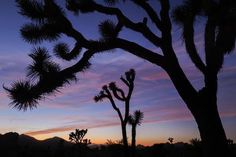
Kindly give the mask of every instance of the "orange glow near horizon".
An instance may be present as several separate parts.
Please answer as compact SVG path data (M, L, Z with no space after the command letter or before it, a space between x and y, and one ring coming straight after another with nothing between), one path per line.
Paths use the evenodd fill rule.
M152 137L146 138L142 138L142 137L137 139L137 145L140 144L146 146L150 146L157 143L166 143L167 141L168 140L164 137L158 137L150 138ZM25 134L32 137L38 140L43 140L55 137L59 137L65 139L63 140L69 141L69 135L68 137L69 132L62 132L64 133L60 133L54 134L56 133L48 134L43 134L35 135ZM116 136L111 138L105 138L107 137L91 134L89 136L85 136L85 138L87 138L91 139L92 143L95 144L104 144L106 143L108 139L114 141L116 141L120 139L121 138ZM184 139L177 139L179 140L174 142L184 141L182 142L188 142ZM130 141L130 136L129 139Z
M166 140L161 140L155 141L157 140L142 139L144 140L138 140L137 146L139 144L146 146L150 146L156 143L164 143L168 141ZM43 140L48 139L56 136L46 135L37 135L35 136L31 136L34 138L38 140ZM106 143L108 139L96 138L98 139L92 139L92 143L95 144L104 144ZM67 141L69 141L68 136L64 135L65 136L57 136ZM111 139L113 140L111 141L117 141L115 140Z

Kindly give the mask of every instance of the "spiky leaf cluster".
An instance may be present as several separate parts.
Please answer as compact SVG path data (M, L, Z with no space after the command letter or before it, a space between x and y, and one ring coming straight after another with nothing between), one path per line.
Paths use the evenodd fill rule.
M41 22L44 20L45 16L46 16L44 10L45 12L43 4L35 0L31 1L33 0L16 0L17 4L20 9L19 13L24 16L26 16L32 20L35 20Z
M31 19L32 19L33 23L25 24L21 29L21 34L22 36L26 41L34 44L42 42L44 40L52 41L57 40L60 36L60 34L68 28L68 25L71 25L70 22L65 19L64 15L64 11L56 4L55 4L53 0L44 0L44 3L39 2L34 0L17 0L18 7L20 8L20 13L25 16Z
M19 109L17 110L22 110L26 111L28 108L31 109L35 108L37 104L37 100L39 100L43 97L41 96L36 94L33 85L31 85L29 81L17 81L19 82L15 82L11 85L12 87L13 88L9 89L5 87L4 88L8 93L11 100L13 100L10 105L14 106L12 107Z
M141 123L143 119L144 115L143 112L139 111L141 110L137 110L132 114L134 115L129 115L129 116L128 120L129 124L134 125L141 125Z
M79 12L84 13L93 12L94 10L93 5L94 7L94 3L95 4L93 0L66 0L66 5L67 9L75 13L75 14L79 14Z
M65 74L61 72L54 71L52 72L49 70L46 75L42 75L38 80L37 84L32 84L28 81L20 81L12 84L10 89L5 87L4 88L8 93L12 101L11 104L12 105L20 110L23 110L32 109L37 106L39 100L41 100L44 96L45 95L50 94L54 92L59 90L59 88L73 80L76 80L76 76L73 74Z
M32 58L33 61L32 64L28 66L28 73L27 75L32 78L40 78L44 77L50 73L56 73L60 71L60 69L59 65L52 61L51 60L51 56L50 56L45 48L36 48L32 51L34 52L28 55Z
M184 1L184 4L175 8L175 10L173 12L173 18L175 22L182 25L183 24L187 24L185 23L191 22L195 19L196 15L200 15L200 14L202 10L202 1L200 0L186 0L188 1Z
M54 21L59 22L61 21L57 21L63 16L65 16L65 13L63 9L58 5L53 1L55 0L44 0L45 5L44 6L45 10L45 14L48 21Z
M22 36L24 40L30 43L35 44L40 43L45 40L52 41L53 41L57 40L60 36L60 31L56 25L57 24L49 23L39 24L29 23L31 24L27 24L23 25L20 31Z
M12 105L16 108L20 110L24 110L31 109L37 106L39 100L41 100L44 96L45 95L59 90L59 88L73 80L76 80L76 76L74 74L70 73L63 73L60 69L59 65L52 61L50 56L45 48L42 48L38 47L40 48L35 48L31 54L29 54L33 61L31 65L29 65L27 69L28 71L28 77L37 80L37 83L33 84L30 83L30 81L22 81L16 82L11 85L11 88L8 88L4 87L5 89L8 93L12 101L11 104Z
M106 20L102 22L101 22L99 26L99 32L104 40L109 40L113 39L117 37L118 33L116 29L116 25L110 20Z

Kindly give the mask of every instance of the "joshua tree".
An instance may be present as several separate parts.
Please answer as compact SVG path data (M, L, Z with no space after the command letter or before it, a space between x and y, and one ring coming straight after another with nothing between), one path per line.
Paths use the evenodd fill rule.
M169 136L168 140L170 144L173 144L174 138L170 137Z
M134 115L129 115L128 122L131 126L132 132L131 130L132 136L132 140L131 145L133 150L135 150L136 144L136 129L137 125L141 125L141 123L143 119L144 115L142 114L144 113L139 110L137 110L132 114Z
M92 144L91 143L90 139L84 139L84 137L87 133L88 130L86 129L81 129L83 130L76 129L75 132L71 132L69 135L69 139L72 143L73 142L78 145L85 145L87 146L88 144Z
M217 77L223 65L224 56L234 50L236 33L236 0L184 0L180 6L174 10L174 20L180 25L183 30L183 38L186 48L186 53L194 65L201 73L205 83L199 91L193 86L181 67L172 44L172 24L170 16L170 0L159 0L160 7L153 7L148 0L131 0L134 4L138 6L147 13L143 20L136 22L129 18L118 8L110 5L113 5L120 0L104 0L107 5L102 4L97 1L91 0L66 0L66 9L78 15L81 13L97 12L117 17L117 23L107 20L103 22L99 25L99 31L102 35L102 39L96 40L89 39L82 35L72 24L66 16L64 10L52 0L44 0L40 1L30 0L16 0L21 14L32 20L32 23L24 25L21 29L21 33L24 39L31 43L39 43L45 40L52 41L59 39L62 34L74 39L75 43L74 47L70 50L66 43L60 43L55 46L54 53L59 57L65 60L70 61L77 58L78 62L67 68L61 69L50 60L51 66L43 66L44 58L39 58L37 53L31 68L29 77L36 78L33 80L13 83L11 88L5 88L9 93L13 105L19 109L25 109L35 107L38 101L44 98L46 95L56 91L62 86L75 78L76 73L86 70L90 65L89 60L96 54L117 48L122 49L136 56L164 69L169 76L179 94L192 114L198 126L203 145L205 156L229 156L229 152L226 135L217 108ZM122 28L127 28L141 34L148 41L158 48L155 49L149 49L135 42L119 37ZM205 59L200 57L194 40L195 30L194 24L198 16L203 16L197 22L204 20L200 23L205 27L203 39L205 48ZM148 25L150 21L154 24L152 28ZM160 54L155 50L162 51ZM155 29L159 30L157 34Z
M122 130L122 134L124 149L126 152L128 149L128 143L126 127L128 122L129 116L130 101L134 87L135 73L136 72L132 69L131 69L125 73L125 77L121 76L121 78L120 78L124 84L128 87L128 90L127 95L121 88L117 87L116 83L114 82L109 83L109 86L105 85L97 96L94 97L95 102L101 101L105 99L108 99L110 102L113 108L117 113L119 117L121 125ZM118 100L123 102L125 106L124 114L122 115L121 111L120 110L117 106L115 101L114 98L115 98Z

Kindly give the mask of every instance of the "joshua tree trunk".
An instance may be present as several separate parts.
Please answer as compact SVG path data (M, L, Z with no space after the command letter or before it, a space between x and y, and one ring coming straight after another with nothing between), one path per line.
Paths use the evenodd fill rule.
M126 126L127 124L123 122L121 123L122 133L123 142L124 150L124 154L125 156L129 156L129 151L128 148L129 150L128 145L128 141L127 137Z
M132 125L132 141L131 145L134 152L136 145L136 125Z
M132 157L135 157L136 155L136 126L134 123L132 126L132 131L131 129L132 137L131 148L132 152L131 150L132 154Z
M229 148L228 148L226 135L220 118L217 107L217 75L210 73L205 77L205 87L198 92L195 91L179 66L179 64L173 60L172 65L165 68L178 92L186 104L188 108L191 112L198 125L199 131L203 144L203 148L204 156L207 157L215 156L216 157L222 157L229 156Z
M203 149L204 155L205 157L216 156L223 157L225 156L229 156L229 151L227 143L227 139L218 113L217 108L213 109L207 106L213 105L215 106L216 104L203 103L198 105L202 106L206 106L203 108L204 107L199 107L199 109L196 113L195 119L198 125L199 130L200 134L203 144Z
M227 138L220 118L217 107L217 73L208 72L208 76L207 74L206 77L205 81L206 87L199 92L200 94L200 100L198 107L196 111L195 117L200 133L201 138L203 143L203 147L204 155L207 156L229 156L229 149L227 143Z
M125 147L128 147L128 143L126 129L126 124L123 123L121 124L122 128L122 133L123 143Z

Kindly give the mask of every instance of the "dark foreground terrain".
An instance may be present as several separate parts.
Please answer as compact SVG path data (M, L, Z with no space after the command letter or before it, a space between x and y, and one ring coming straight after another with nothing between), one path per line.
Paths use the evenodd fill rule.
M60 138L56 137L41 141L35 139L29 136L25 135L20 135L16 133L7 133L0 136L0 156L3 157L123 157L122 150L122 145L115 142L111 142L111 141L106 144L102 145L94 145L92 144L88 146L82 145L76 145ZM201 143L200 141L195 139L191 141L191 144L185 143L180 142L172 144L168 143L156 144L146 147L139 145L137 146L136 157L152 157L156 156L161 157L198 157L202 156ZM236 155L236 144L233 143L233 141L229 141L230 147L232 152L235 157Z

